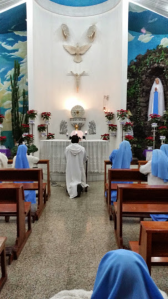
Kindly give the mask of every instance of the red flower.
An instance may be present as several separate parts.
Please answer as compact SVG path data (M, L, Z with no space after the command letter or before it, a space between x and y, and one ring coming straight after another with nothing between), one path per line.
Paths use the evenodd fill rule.
M2 114L0 114L0 118L4 118L4 115Z
M6 136L0 136L0 141L6 141Z
M22 124L22 127L25 128L29 128L29 124Z
M126 135L125 138L125 140L130 141L134 139L135 138L131 135Z
M160 130L165 129L166 131L167 127L165 126L160 126L158 129Z

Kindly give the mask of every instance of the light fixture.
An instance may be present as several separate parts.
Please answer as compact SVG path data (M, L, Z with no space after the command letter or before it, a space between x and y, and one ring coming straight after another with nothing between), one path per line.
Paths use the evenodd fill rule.
M106 113L108 110L108 105L109 95L104 95L103 102L103 111Z

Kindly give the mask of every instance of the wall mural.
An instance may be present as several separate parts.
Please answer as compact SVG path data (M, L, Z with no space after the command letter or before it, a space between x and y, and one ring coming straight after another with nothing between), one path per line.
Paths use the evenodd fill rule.
M7 137L6 146L11 148L13 146L12 137L11 108L12 110L12 92L10 76L12 76L16 70L16 61L18 65L19 63L20 74L18 78L18 85L19 89L18 96L18 106L19 114L21 114L24 106L25 110L25 100L27 105L27 96L28 92L27 79L27 35L26 12L26 4L22 4L5 12L1 13L0 26L0 114L2 114L6 117L3 123L3 128L2 135Z
M63 5L67 6L80 7L90 6L100 4L107 1L108 0L49 0L52 2Z
M134 135L136 142L136 146L134 149L134 154L140 159L145 159L141 152L146 148L147 142L145 139L153 135L151 126L152 120L148 116L149 99L152 86L156 78L160 78L163 85L165 104L166 111L168 108L168 88L167 84L168 74L168 19L141 7L130 3L129 10L129 22L128 45L128 76L127 99L127 107L132 113L131 119L133 123ZM159 118L156 139L156 148L159 148L161 144L159 129L165 125L168 125L165 116ZM166 132L166 139L168 136ZM168 144L168 139L166 141Z

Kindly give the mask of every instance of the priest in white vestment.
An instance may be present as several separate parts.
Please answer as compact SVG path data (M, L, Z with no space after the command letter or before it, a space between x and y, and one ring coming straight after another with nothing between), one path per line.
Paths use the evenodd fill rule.
M79 138L77 135L73 135L71 140L71 144L70 145L66 147L65 153L66 159L66 185L68 193L70 197L70 198L74 198L78 196L80 196L80 194L83 189L84 188L88 186L86 183L86 177L85 173L84 164L87 160L85 148L80 145L79 144Z

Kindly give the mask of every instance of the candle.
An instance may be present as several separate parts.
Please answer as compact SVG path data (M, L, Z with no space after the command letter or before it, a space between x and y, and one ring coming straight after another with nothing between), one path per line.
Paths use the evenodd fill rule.
M85 135L87 135L87 131L85 131Z
M66 134L67 138L69 134L68 135L68 131Z

